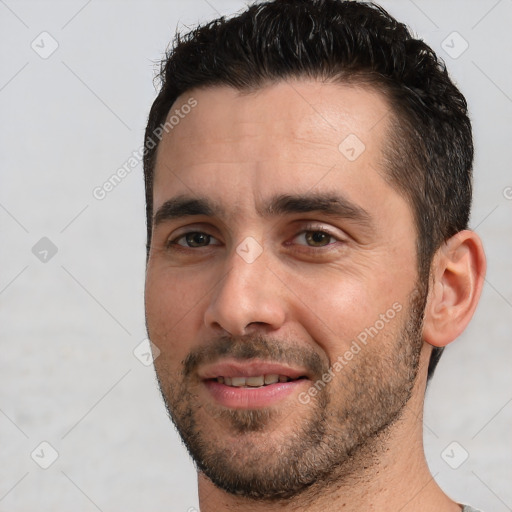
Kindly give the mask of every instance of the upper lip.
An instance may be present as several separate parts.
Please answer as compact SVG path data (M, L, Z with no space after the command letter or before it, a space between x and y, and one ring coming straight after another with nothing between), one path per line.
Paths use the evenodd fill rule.
M251 377L274 374L281 375L294 379L308 376L306 370L302 368L294 368L282 364L255 360L249 361L244 361L226 360L213 364L205 365L199 372L199 376L202 380L213 379L219 377Z

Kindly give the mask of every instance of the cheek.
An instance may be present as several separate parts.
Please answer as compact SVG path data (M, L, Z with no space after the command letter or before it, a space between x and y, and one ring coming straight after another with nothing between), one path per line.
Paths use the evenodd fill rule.
M332 362L345 353L354 340L372 341L373 346L378 342L384 343L387 338L391 339L395 330L399 311L403 309L403 304L390 276L386 279L376 279L329 273L323 276L317 275L314 280L303 278L299 280L295 277L294 293L302 299L296 302L296 318L316 344L320 346Z
M176 269L158 272L148 269L146 280L145 295L146 321L151 341L157 345L161 351L174 356L180 356L188 352L190 347L183 341L193 339L192 335L202 324L201 308L205 307L201 299L204 295L204 283L198 283L198 276L188 278L180 277Z

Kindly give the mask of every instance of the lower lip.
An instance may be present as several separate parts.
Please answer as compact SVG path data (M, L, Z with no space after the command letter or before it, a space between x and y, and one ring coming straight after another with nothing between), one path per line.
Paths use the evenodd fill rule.
M234 387L223 384L213 380L208 380L204 382L208 390L217 402L225 407L241 409L250 409L266 407L275 404L294 393L308 382L305 378L294 381L290 381L285 383L277 383L257 388L241 387Z

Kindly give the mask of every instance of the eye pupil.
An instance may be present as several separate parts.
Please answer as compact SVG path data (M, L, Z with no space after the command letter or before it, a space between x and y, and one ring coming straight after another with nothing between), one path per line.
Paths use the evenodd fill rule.
M319 246L327 245L329 241L330 237L328 234L320 231L313 231L315 232L310 232L306 233L306 239L309 245Z
M203 233L197 232L193 232L186 235L186 240L187 244L191 247L200 247L209 244L210 240L210 235Z

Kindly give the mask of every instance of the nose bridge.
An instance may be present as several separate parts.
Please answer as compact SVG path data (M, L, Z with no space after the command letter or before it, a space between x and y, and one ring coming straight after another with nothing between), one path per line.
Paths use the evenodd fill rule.
M284 320L284 305L277 278L268 267L268 257L260 243L251 237L246 237L230 254L227 261L228 270L212 295L211 299L205 314L205 323L209 326L220 327L233 335L245 334L248 326L252 324L265 324L274 329L278 328Z

